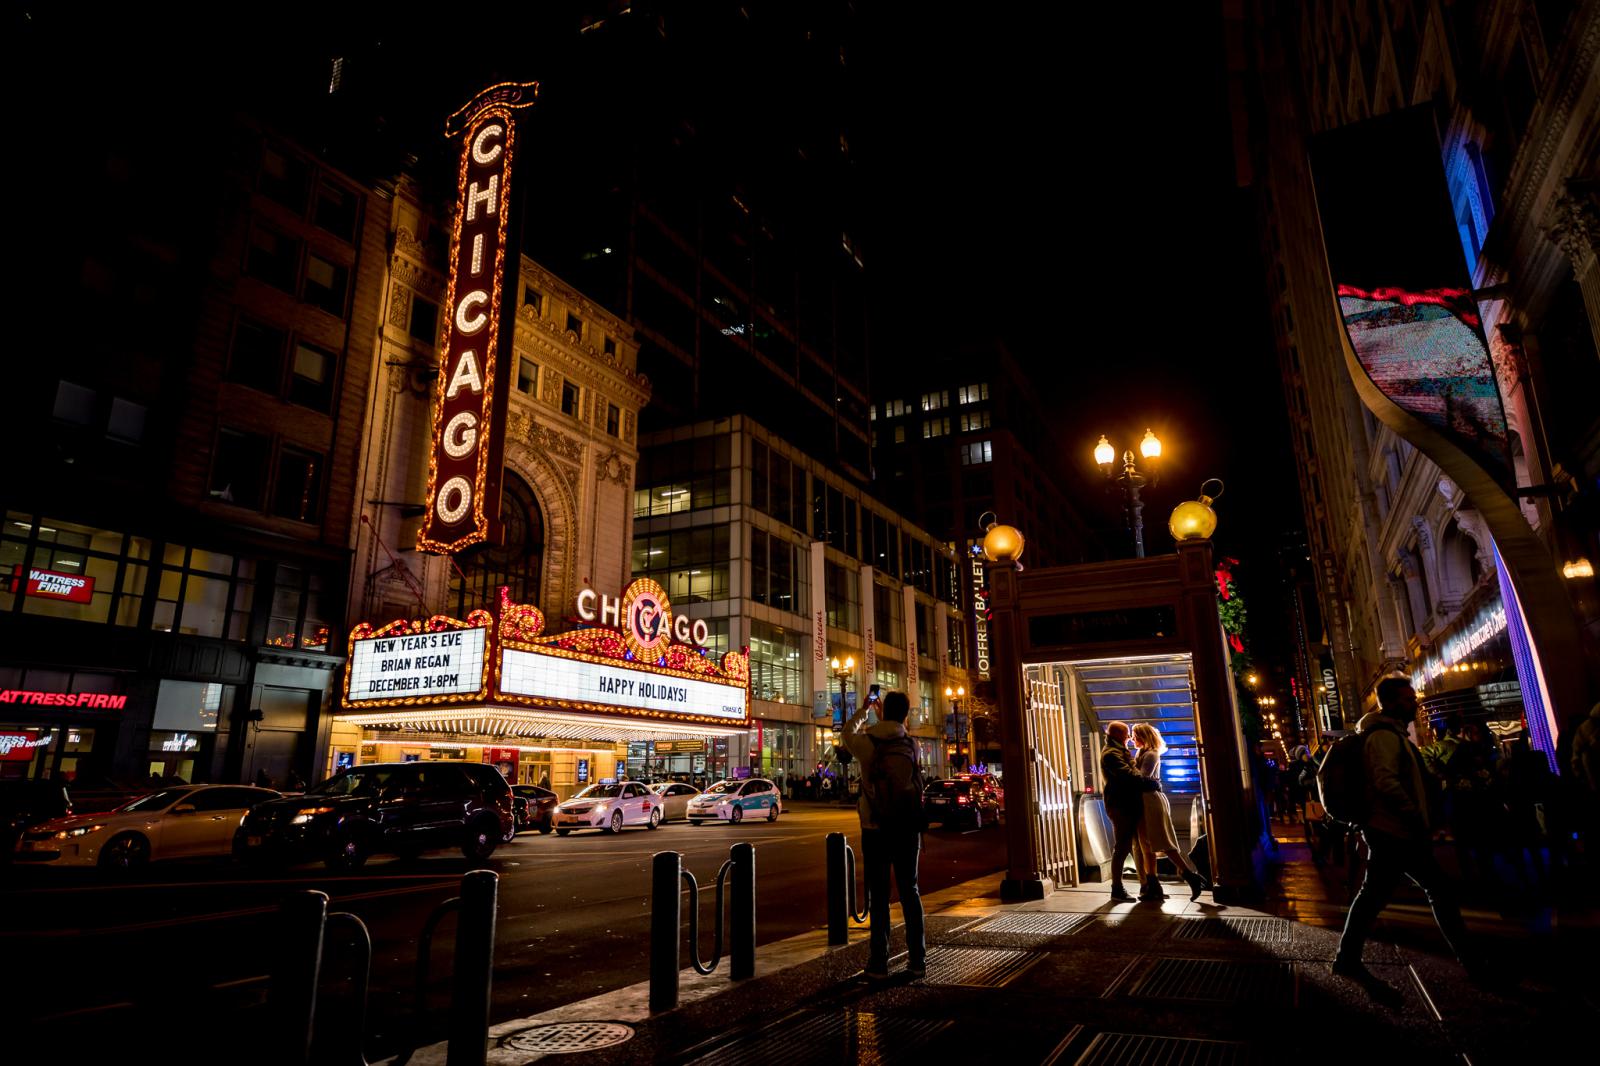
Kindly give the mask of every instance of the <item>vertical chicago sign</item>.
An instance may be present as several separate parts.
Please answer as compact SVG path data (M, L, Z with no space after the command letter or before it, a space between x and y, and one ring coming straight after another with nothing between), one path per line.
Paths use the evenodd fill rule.
M518 262L514 229L509 226L515 140L514 112L535 102L537 83L504 83L485 90L446 121L446 136L462 136L457 208L451 245L445 320L440 341L441 371L436 383L427 497L428 511L416 543L419 551L451 554L497 536L506 402L505 380L512 331L504 303L508 298L506 275Z

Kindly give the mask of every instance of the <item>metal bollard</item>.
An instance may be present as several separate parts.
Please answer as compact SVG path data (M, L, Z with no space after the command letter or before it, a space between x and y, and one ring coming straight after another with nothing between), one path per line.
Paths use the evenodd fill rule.
M828 944L833 945L844 945L848 943L848 910L846 858L846 837L842 832L828 833L825 841L827 876L826 892L828 920Z
M462 881L456 941L447 1059L448 1066L483 1066L486 1062L497 904L498 874L487 869L466 873Z
M282 905L280 931L268 995L278 1053L273 1058L284 1065L310 1063L318 983L320 975L329 896L322 892L309 890L293 894Z
M756 917L755 908L755 856L753 844L738 843L730 846L731 883L730 979L741 980L755 976Z
M649 1005L652 1012L673 1010L678 1004L681 940L682 902L680 888L683 855L677 852L660 852L655 854L652 866L652 905L650 947L650 984Z
M346 929L357 959L352 976L352 1005L339 1018L350 1039L350 1046L339 1049L328 1057L329 1061L351 1066L368 1066L363 1049L370 982L372 951L372 939L365 923L356 915L345 912L339 912L327 916L326 930Z

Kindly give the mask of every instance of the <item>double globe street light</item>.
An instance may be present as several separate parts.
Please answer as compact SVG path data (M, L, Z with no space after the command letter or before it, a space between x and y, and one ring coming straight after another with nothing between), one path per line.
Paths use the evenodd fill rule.
M847 656L842 660L835 655L830 661L830 670L839 683L840 700L838 750L844 754L848 755L848 749L845 745L843 733L844 723L848 720L847 689L849 679L853 674L857 664L852 656ZM845 804L851 803L847 765L842 757L840 760L841 772L840 776L841 802Z
M1140 454L1146 462L1146 472L1139 469L1132 449L1123 450L1121 470L1115 469L1116 449L1103 433L1094 449L1095 460L1108 480L1120 485L1125 495L1125 518L1134 540L1136 558L1145 558L1142 515L1143 503L1139 491L1154 478L1153 465L1162 455L1162 443L1149 428L1138 446Z

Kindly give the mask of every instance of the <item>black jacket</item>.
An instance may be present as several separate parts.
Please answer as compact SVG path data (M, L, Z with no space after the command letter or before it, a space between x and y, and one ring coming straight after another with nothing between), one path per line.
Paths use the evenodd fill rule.
M1158 791L1160 787L1157 781L1140 773L1125 746L1107 743L1099 760L1104 783L1103 792L1106 804L1112 808L1137 810L1142 807L1144 791Z

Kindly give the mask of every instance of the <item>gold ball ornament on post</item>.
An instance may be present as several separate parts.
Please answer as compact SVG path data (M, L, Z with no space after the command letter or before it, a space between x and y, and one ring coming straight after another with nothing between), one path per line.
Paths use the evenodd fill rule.
M1014 527L998 523L988 527L982 545L985 558L991 562L998 562L1002 561L1015 562L1019 560L1025 546L1025 537Z
M1173 509L1168 524L1169 531L1177 542L1208 539L1215 533L1218 519L1211 505L1223 493L1223 482L1219 479L1210 479L1203 484L1198 500L1182 502ZM1214 482L1219 486L1216 492L1208 495L1205 488Z

